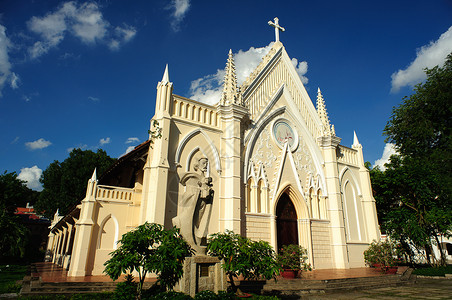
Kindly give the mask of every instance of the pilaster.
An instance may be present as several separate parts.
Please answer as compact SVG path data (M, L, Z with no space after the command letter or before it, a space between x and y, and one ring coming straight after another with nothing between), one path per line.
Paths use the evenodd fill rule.
M156 106L154 118L151 121L151 131L159 131L160 137L150 136L154 141L150 146L146 163L144 167L143 190L143 199L141 203L140 219L140 223L147 221L153 223L157 223L165 225L165 216L167 196L168 178L169 165L168 156L170 133L172 102L172 96L173 84L169 82L168 67L167 65L162 80L158 84L157 89ZM154 127L156 121L159 127Z
M333 261L333 266L336 268L349 268L349 263L347 246L346 241L346 233L344 221L344 216L338 171L336 150L341 140L338 136L327 135L318 138L319 145L322 150L324 158L325 166L324 166L328 196L329 205L327 205L328 209L328 215L331 221L330 224L331 235L332 239L331 242Z
M369 170L365 167L364 162L363 151L362 146L359 142L355 133L354 143L351 148L358 150L358 154L359 176L361 184L362 198L364 212L365 216L368 235L368 241L370 242L375 239L376 240L380 240L381 236L377 217L375 200L372 193L370 177Z
M241 231L241 200L244 198L242 194L243 191L241 177L243 164L241 159L242 139L243 130L242 129L242 121L248 113L247 109L240 105L231 103L228 105L218 105L218 112L220 116L221 128L223 132L220 143L221 161L224 167L220 179L220 203L221 207L220 230L223 231L227 229L239 234Z
M89 255L94 255L91 253L92 243L92 238L94 223L95 211L97 208L96 196L97 188L97 183L96 170L95 170L92 177L88 182L87 192L85 198L82 202L80 214L80 219L75 223L76 231L70 267L69 269L68 276L84 276L89 275L90 272L88 262Z

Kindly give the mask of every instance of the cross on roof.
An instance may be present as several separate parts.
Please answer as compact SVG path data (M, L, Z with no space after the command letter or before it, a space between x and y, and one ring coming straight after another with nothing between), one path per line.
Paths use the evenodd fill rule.
M270 21L268 21L268 24L273 27L275 28L275 36L276 42L279 42L279 31L285 32L285 28L281 27L278 22L279 22L279 20L276 16L274 19L274 22Z

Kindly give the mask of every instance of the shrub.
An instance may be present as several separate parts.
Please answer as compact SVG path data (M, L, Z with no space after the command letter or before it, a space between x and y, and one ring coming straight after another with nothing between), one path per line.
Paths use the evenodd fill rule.
M218 257L222 262L222 267L228 276L231 289L235 292L238 290L234 283L234 277L242 276L246 279L257 279L262 277L268 280L275 277L279 270L276 260L274 250L268 242L262 241L253 241L247 238L241 236L231 231L226 230L226 232L213 234L209 238L207 248L209 255Z
M127 274L124 282L121 282L116 285L116 288L113 297L113 299L122 300L131 300L135 299L135 296L137 292L137 285L138 285L134 280L133 276L131 274Z
M104 272L114 280L118 279L121 274L136 271L139 277L139 281L137 284L137 298L141 299L142 286L147 273L153 273L157 274L158 283L166 290L171 290L173 287L183 275L183 264L185 257L193 255L193 251L189 245L181 236L178 229L175 227L165 231L162 225L153 223L151 224L146 222L133 230L124 234L119 242L120 246L114 251L110 253L111 257L105 264L105 268Z
M165 291L167 292L163 292L156 295L144 298L144 299L153 300L192 300L193 298L183 293L172 291Z
M378 242L374 240L371 244L368 249L364 251L364 258L367 265L372 266L378 264L383 268L390 266L395 266L401 263L401 247L394 242L387 240Z
M194 300L218 300L222 299L218 295L213 292L209 290L205 290L200 292L195 295Z
M292 244L290 245L285 245L280 250L277 256L277 260L278 264L282 269L291 270L302 271L311 270L311 265L307 262L308 258L307 254L307 250L301 246Z

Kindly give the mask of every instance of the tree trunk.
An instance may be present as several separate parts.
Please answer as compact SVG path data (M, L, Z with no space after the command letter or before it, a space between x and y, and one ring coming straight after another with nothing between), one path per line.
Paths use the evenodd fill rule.
M437 243L437 246L439 250L440 254L440 260L439 265L442 266L446 266L446 259L444 251L443 253L443 248L439 240L437 235L435 235L435 239Z

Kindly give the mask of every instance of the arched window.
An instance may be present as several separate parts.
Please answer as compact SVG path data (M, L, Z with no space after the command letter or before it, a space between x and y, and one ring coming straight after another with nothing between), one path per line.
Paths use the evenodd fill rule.
M246 210L247 212L251 212L251 204L253 199L253 194L252 190L254 185L254 181L252 177L250 177L247 182L247 191L246 206Z

